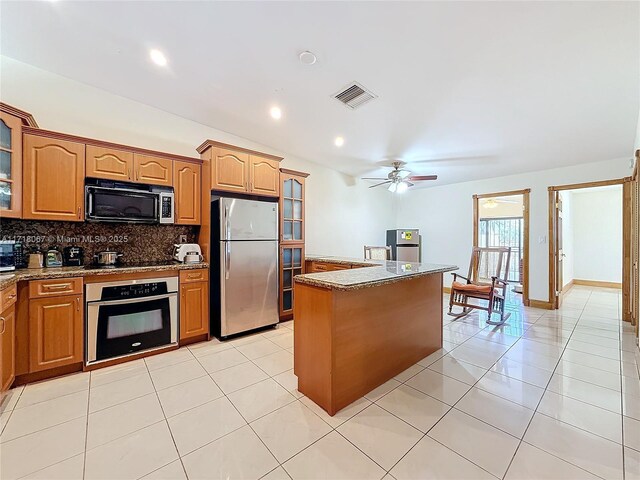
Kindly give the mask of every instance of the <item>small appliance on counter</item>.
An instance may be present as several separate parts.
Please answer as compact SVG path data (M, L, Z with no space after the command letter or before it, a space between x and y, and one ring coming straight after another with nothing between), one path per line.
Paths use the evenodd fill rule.
M94 262L96 266L101 267L112 268L117 266L118 261L124 254L113 251L101 251L94 255Z
M34 269L43 268L44 264L44 256L42 252L37 248L33 248L28 256L28 263L27 268Z
M62 258L62 253L55 246L46 251L45 262L45 267L62 267L63 263Z
M74 246L68 246L63 249L63 266L82 266L84 258L84 250L82 247Z
M181 263L199 263L203 261L203 257L202 255L200 246L197 244L182 243L184 244L174 244L173 259Z
M0 272L6 271L10 271L15 270L16 266L16 245L15 241L11 240L2 240L0 243Z

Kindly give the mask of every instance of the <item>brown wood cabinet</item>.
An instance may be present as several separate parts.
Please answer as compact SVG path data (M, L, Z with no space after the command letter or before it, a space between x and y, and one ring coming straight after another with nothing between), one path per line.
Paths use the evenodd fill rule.
M173 186L173 169L171 160L153 156L134 153L134 176L133 181L140 183L164 186Z
M90 145L86 145L86 176L88 177L122 181L131 181L133 177L133 152L101 147Z
M22 213L22 119L0 110L0 214L2 217L15 218L20 218Z
M84 320L82 295L67 295L54 297L30 299L29 304L29 369L31 373L77 363L83 361L83 326Z
M215 191L233 192L272 197L278 197L280 188L279 177L279 163L282 158L218 142L207 140L197 149L202 158L210 161L211 189Z
M173 166L174 191L175 195L175 224L198 225L201 223L201 166L197 164L188 162L174 161Z
M24 134L23 167L24 178L23 187L23 218L40 220L84 221L84 215L85 144L28 134Z
M280 198L279 202L280 216L280 290L279 294L280 300L280 320L292 319L294 302L293 276L305 273L304 242L304 189L307 173L281 169L280 173L279 190Z
M208 279L208 270L194 270L180 271L180 340L182 341L193 337L205 335L209 334L209 296L208 281L200 281L200 279Z
M0 359L1 363L0 368L0 391L7 391L11 386L15 377L15 304L13 304L0 313Z
M279 177L279 161L255 155L249 155L249 192L253 194L261 195L278 196L280 184Z
M215 148L212 153L211 166L211 189L214 190L238 192L247 192L249 189L249 154L228 149L220 148Z

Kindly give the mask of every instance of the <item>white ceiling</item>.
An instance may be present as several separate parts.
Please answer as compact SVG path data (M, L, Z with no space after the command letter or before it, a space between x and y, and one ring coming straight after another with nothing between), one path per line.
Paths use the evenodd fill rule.
M639 2L257 2L59 2L1 2L1 54L71 78L354 175L383 173L380 163L392 159L432 161L410 165L415 174L439 174L441 184L631 156L639 107ZM355 79L380 97L352 112L330 96ZM170 61L167 70L153 65L148 58L148 48L160 48ZM307 49L319 56L316 66L302 66L297 53ZM283 120L276 122L269 117L269 108L276 103L284 110ZM347 141L340 150L332 143L337 134Z

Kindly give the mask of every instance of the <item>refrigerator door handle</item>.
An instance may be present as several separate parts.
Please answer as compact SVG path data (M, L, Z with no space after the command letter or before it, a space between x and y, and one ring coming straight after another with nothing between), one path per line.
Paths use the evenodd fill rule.
M229 273L230 267L230 262L231 246L231 242L227 241L226 243L225 241L225 279L229 279L230 271Z
M223 238L228 241L229 229L229 224L228 205L225 201L224 208L224 216L223 220L224 228Z

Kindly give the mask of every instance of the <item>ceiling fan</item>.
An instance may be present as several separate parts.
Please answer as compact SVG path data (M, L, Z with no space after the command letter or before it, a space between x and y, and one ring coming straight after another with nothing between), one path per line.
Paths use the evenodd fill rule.
M371 177L363 177L363 180L382 180L381 182L370 186L369 188L377 187L382 185L389 184L388 190L392 192L402 193L406 191L409 187L414 186L414 182L432 180L436 180L438 175L414 175L408 170L402 169L403 162L397 161L392 162L393 169L387 176L387 178Z

